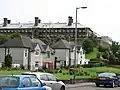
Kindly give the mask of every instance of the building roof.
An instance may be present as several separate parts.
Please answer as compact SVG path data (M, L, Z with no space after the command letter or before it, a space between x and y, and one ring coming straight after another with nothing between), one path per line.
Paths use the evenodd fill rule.
M45 52L45 50L43 46L44 44L46 47L46 44L42 41L39 39L32 39L33 42L38 44L42 52Z
M62 39L60 40L51 46L53 49L70 49L71 48L69 42L65 40Z
M75 23L71 23L73 24L70 26L68 26L68 23L39 23L38 26L34 26L34 23L10 23L12 24L7 24L7 26L3 27L3 24L0 24L0 29L4 29L15 28L31 28L31 29L36 27L37 28L75 28ZM77 28L88 28L90 27L86 27L79 23L77 24Z
M23 36L19 36L21 37L17 37L9 40L4 44L3 43L0 47L14 48L29 48L33 50L35 46L35 45L31 40L29 37Z
M45 43L38 39L30 39L29 37L23 36L19 36L21 37L17 37L9 40L4 44L0 45L1 48L5 47L8 48L31 48L29 49L34 50L37 44L38 44L42 52L46 52L46 50L48 46L48 45L45 44ZM53 49L49 47L50 51L53 52Z

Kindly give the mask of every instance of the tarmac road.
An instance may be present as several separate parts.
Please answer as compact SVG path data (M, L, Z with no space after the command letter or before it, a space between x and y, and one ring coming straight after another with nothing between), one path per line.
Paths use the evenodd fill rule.
M101 86L102 87L96 87L94 83L83 83L81 84L82 83L79 84L75 85L77 84L71 85L66 85L66 90L120 90L120 87L117 87L117 86L113 88L109 87L110 86L105 87Z

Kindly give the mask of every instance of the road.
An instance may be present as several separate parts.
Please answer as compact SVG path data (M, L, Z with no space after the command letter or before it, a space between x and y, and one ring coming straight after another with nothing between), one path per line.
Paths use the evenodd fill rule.
M120 90L120 87L110 88L112 87L104 87L100 86L102 87L97 87L93 84L94 85L83 86L77 87L79 86L75 87L71 87L66 89L67 90Z

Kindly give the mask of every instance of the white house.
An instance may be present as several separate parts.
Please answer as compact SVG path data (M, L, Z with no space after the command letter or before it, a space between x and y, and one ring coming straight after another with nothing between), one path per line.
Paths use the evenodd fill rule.
M26 68L28 68L32 70L33 70L37 67L43 67L41 66L45 65L49 68L53 68L54 64L54 53L52 49L47 45L45 44L40 40L36 39L32 39L32 41L29 37L22 36L9 40L4 44L0 46L0 63L4 62L4 59L5 55L10 54L11 54L13 60L12 62L14 66L18 65L17 66L23 65ZM47 57L48 55L48 51L49 53L49 57Z
M61 66L65 65L64 66L68 65L81 64L88 64L88 60L86 59L85 58L85 53L82 52L84 52L82 48L79 46L77 46L76 55L76 61L75 58L75 43L66 41L67 40L61 40L63 39L60 40L54 44L53 43L52 47L55 51L55 56L57 57L57 61L58 61L60 66L63 65Z
M51 46L54 50L55 52L55 57L57 57L57 66L68 66L69 64L70 52L70 48L69 43L65 40L61 40L63 39L60 40Z

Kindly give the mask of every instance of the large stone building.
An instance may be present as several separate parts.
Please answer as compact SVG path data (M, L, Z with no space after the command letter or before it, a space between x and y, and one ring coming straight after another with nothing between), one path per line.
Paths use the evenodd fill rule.
M16 32L21 33L27 34L28 35L32 37L33 34L35 38L36 37L42 39L48 37L52 38L63 37L67 40L70 41L74 41L75 39L75 23L73 23L73 21L72 17L69 16L68 19L68 23L58 23L60 22L54 23L41 23L41 20L37 17L35 17L35 22L33 23L11 23L11 20L9 20L6 18L3 19L3 23L1 24L0 25L0 34L7 34ZM79 23L77 23L77 37L79 42L84 38L93 34L93 31L88 27L86 27L82 25Z

